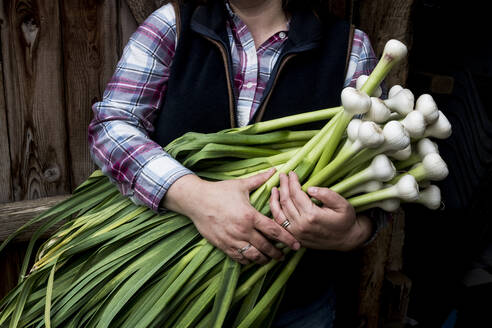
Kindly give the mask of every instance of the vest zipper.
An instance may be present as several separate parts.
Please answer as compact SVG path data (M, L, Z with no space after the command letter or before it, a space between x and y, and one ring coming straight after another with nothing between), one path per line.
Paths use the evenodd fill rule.
M267 105L270 99L273 90L277 82L279 76L286 63L293 57L297 55L297 53L286 54L282 59L281 57L281 62L277 71L273 82L271 86L268 90L268 92L266 96L264 94L263 100L260 106L257 111L256 115L255 122L257 122L261 121L265 111Z
M218 47L220 51L224 61L224 66L225 66L227 82L229 99L229 109L231 128L236 128L235 109L235 103L234 98L232 81L230 67L231 66L228 59L229 57L227 51L222 43L204 35L202 36Z

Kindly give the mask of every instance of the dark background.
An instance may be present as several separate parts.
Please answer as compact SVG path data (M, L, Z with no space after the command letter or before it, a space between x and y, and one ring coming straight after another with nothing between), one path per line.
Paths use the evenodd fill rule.
M413 46L410 56L410 71L407 86L417 94L430 93L434 96L440 108L447 116L453 126L453 137L438 143L441 154L449 166L450 174L446 180L438 184L441 188L443 197L443 209L437 212L426 210L416 206L406 206L406 235L404 251L404 271L412 281L412 286L407 323L408 327L452 327L455 321L457 327L492 327L492 230L491 226L492 198L492 69L491 20L487 6L489 1L448 1L427 0L416 2L412 16L413 30Z

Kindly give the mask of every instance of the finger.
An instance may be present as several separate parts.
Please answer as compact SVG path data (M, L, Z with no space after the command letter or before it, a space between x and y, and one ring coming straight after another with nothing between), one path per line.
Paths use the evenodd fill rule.
M281 259L283 255L283 253L278 249L261 234L255 231L251 236L250 239L251 244L262 253L268 256L277 260Z
M284 229L278 224L272 220L263 215L258 212L255 218L255 228L270 239L282 242L289 247L294 250L300 249L300 244L288 231Z
M312 206L313 206L312 202L307 194L303 191L301 186L299 182L297 174L293 172L289 172L289 189L290 195L295 207L301 212L307 213L312 210Z
M310 187L308 190L308 194L322 202L324 206L329 208L334 211L339 212L346 209L348 205L348 201L337 193L327 188L314 187Z
M269 258L268 258L257 249L257 248L253 246L244 252L243 251L243 256L248 260L254 262L258 264L265 264L269 262Z
M241 264L246 265L250 263L250 261L242 254L237 250L240 248L232 247L229 249L224 251L231 259Z
M276 170L275 168L271 168L271 169L265 172L260 173L256 175L252 176L248 178L242 179L243 182L248 191L250 191L256 189L262 185L264 183L274 174Z
M280 176L280 188L279 192L280 196L280 202L281 208L285 215L290 219L295 221L300 219L300 214L298 210L293 203L291 198L289 185L288 178L283 172Z
M288 219L284 213L283 212L280 205L279 198L279 192L278 190L275 186L272 190L271 194L270 203L270 209L273 217L276 222L280 225L282 225ZM290 233L290 226L289 226L284 229L287 229Z

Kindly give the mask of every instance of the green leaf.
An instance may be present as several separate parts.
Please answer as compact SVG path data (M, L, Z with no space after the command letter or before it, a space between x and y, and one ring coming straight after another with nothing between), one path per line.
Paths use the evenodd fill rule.
M214 306L212 311L211 324L212 327L222 327L233 298L240 273L241 269L241 265L228 257L224 262L224 266L222 270L220 282L216 297L214 302Z

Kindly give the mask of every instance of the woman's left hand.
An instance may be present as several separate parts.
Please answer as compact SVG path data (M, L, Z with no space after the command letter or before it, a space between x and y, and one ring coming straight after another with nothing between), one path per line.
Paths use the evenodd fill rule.
M273 188L270 200L270 208L273 216L277 223L282 225L287 219L290 224L285 228L305 247L317 249L348 251L361 245L370 237L372 226L370 219L364 216L357 216L353 207L343 197L327 188L312 187L308 189L308 195L302 190L297 175L292 172L288 175L280 174L280 189ZM309 196L313 197L322 202L323 206L318 206L313 203Z

